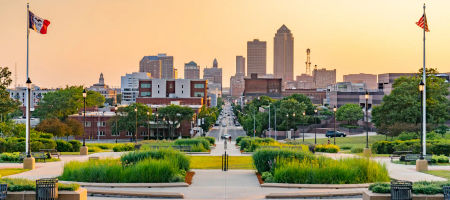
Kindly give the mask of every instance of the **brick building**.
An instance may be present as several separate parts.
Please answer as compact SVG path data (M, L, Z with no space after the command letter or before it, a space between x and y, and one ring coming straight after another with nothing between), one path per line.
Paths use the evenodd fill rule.
M309 89L287 89L282 92L282 96L286 97L294 94L302 94L310 98L313 104L319 104L319 105L323 104L323 103L326 98L326 92L325 90Z
M261 96L268 96L274 98L280 98L282 95L282 78L258 78L258 74L251 74L251 78L246 78L244 79L245 83L244 96L248 99L250 99Z

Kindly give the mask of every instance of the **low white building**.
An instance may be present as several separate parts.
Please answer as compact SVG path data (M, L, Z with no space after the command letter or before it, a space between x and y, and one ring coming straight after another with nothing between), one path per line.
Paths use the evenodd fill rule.
M44 94L48 92L52 92L56 90L57 89L41 89L40 87L33 85L32 87L30 99L31 104L30 104L32 108L35 107L44 96ZM17 100L21 102L21 106L26 106L26 97L27 87L17 87L13 89L7 89L7 90L9 93L11 98Z
M142 72L134 72L130 74L126 74L125 76L121 76L121 89L122 99L121 104L124 105L128 105L136 102L136 99L139 95L139 89L138 91L139 85L139 79L147 79L151 77L150 73Z

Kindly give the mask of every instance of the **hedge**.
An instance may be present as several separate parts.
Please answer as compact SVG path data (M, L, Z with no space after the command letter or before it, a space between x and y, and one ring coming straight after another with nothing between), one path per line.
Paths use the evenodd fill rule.
M339 150L340 150L338 146L333 144L318 144L320 145L316 145L314 149L316 152L320 152L335 153L339 152Z
M259 173L264 173L262 172L270 171L273 166L277 161L277 159L288 158L295 158L299 160L301 160L307 158L312 159L315 157L308 151L299 150L291 149L266 149L262 148L264 149L259 149L254 152L252 156L256 168Z
M429 195L436 194L442 194L443 192L443 186L450 186L450 181L432 182L424 181L421 181L413 183L412 192L412 193L417 194L431 194ZM390 193L390 184L388 183L374 183L369 186L369 190L375 193Z
M411 140L402 141L398 140L392 141L379 141L375 142L372 146L372 151L378 154L391 154L396 151L405 151L409 150L416 154L420 153L420 140L415 139ZM427 152L437 155L450 155L450 143L446 140L427 140Z

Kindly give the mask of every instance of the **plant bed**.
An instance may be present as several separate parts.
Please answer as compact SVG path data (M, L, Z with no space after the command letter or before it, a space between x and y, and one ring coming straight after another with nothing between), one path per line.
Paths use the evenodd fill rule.
M61 200L87 200L87 190L83 188L80 188L75 191L58 191L58 199ZM36 198L35 191L20 191L18 192L9 192L8 191L6 200L35 200Z
M262 178L260 173L257 172L255 173L256 175L260 185L264 184L264 182Z
M450 185L450 181L437 181L433 182L425 181L421 181L413 183L412 189L412 193L415 194L423 194L430 195L439 194L443 194L443 189L441 188L445 185ZM390 193L390 184L388 183L374 183L369 186L369 190L375 193L379 193L384 194Z
M363 191L363 200L390 200L391 198L391 197L390 193L374 193L368 190L367 191ZM412 194L412 199L415 200L443 200L444 198L443 194L428 195L422 194Z

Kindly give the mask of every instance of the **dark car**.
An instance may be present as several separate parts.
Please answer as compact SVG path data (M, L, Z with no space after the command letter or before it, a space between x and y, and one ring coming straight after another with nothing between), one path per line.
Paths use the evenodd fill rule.
M336 131L330 131L330 130L326 132L326 137L346 137L346 134L342 132L338 131L334 132Z

